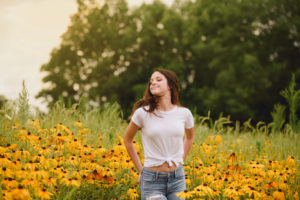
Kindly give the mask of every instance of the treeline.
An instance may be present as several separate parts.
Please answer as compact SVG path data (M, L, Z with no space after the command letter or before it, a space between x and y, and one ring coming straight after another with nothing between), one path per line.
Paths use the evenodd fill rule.
M92 106L102 105L108 102L118 102L126 117L130 114L133 103L142 97L146 85L153 70L159 67L174 70L178 76L181 84L180 99L182 104L198 114L206 116L209 110L213 118L217 118L221 115L228 116L234 120L245 121L251 118L255 121L272 122L271 112L284 112L277 105L277 111L273 110L275 104L288 105L288 101L279 93L289 86L293 74L295 74L295 91L300 84L300 5L298 0L222 0L218 1L204 0L176 0L173 5L169 7L158 1L135 8L129 8L125 0L108 0L101 5L95 0L78 0L78 10L71 18L71 22L67 30L62 36L62 41L60 45L52 50L50 60L41 67L41 72L48 72L42 81L48 86L39 92L36 98L44 98L50 107L62 97L67 104L71 105L79 100L84 95Z

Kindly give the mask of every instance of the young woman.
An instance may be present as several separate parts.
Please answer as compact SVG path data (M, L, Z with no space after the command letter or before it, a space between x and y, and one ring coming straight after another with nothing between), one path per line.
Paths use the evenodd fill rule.
M127 128L124 138L124 143L131 158L139 173L139 184L142 200L177 200L181 199L176 194L186 189L184 167L183 168L184 161L192 145L194 136L194 120L192 114L189 109L180 105L178 97L179 85L175 73L169 70L157 69L152 75L147 87L143 98L136 102L133 108L131 120ZM133 144L133 139L139 129L141 129L144 154L144 168L139 159ZM184 132L187 134L183 143Z

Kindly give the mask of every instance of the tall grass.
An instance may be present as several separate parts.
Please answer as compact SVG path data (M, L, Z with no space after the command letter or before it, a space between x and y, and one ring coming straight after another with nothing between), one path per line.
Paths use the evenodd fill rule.
M31 113L28 106L27 90L23 81L23 88L17 100L13 102L6 103L1 110L0 119L0 137L10 135L15 130L8 127L14 127L14 122L19 122L22 126L26 126L32 120L40 120L41 128L48 129L52 128L59 123L63 124L72 130L74 130L74 134L78 134L76 127L74 126L74 122L80 121L90 130L86 141L92 143L101 137L104 143L107 147L111 147L115 139L119 136L123 136L127 126L127 121L123 118L123 114L117 102L111 104L109 103L97 108L90 108L86 99L82 97L78 103L74 104L70 107L66 107L62 99L57 101L47 114L41 112ZM251 125L251 119L243 123L241 126L239 122L233 122L227 117L221 117L214 121L210 118L210 113L206 116L199 116L194 113L195 123L195 144L200 146L206 137L214 135L222 135L223 139L227 141L223 147L223 151L232 151L232 147L228 144L234 144L234 152L242 151L247 155L245 159L251 160L260 155L261 151L268 151L268 154L283 159L290 155L294 156L296 160L299 160L300 145L299 144L299 137L292 125L286 124L282 129L282 119L283 107L277 109L277 122L275 124L281 123L275 127L273 123L267 124L263 122L257 123L255 127ZM136 137L137 142L141 142L141 136L139 132ZM10 144L19 138L10 137ZM244 146L239 146L236 141L242 141ZM276 131L279 134L274 134L274 127ZM254 150L255 154L252 153Z
M273 123L267 124L263 122L259 122L255 127L250 124L250 119L240 126L238 121L232 126L233 122L230 121L228 117L222 117L215 121L214 122L211 128L209 113L208 116L195 116L195 145L201 145L205 139L210 136L218 135L222 136L224 143L222 147L222 151L230 153L231 151L236 153L241 152L244 156L244 161L254 160L262 155L269 155L267 159L271 160L278 159L285 159L289 156L293 156L299 163L300 143L299 145L300 137L288 124L280 133L276 134L272 134L272 127Z
M88 105L88 100L82 97L79 102L67 107L62 99L55 103L48 113L37 112L33 113L28 108L27 90L24 83L23 88L17 100L12 102L8 102L1 108L0 115L0 147L7 148L14 144L18 145L17 150L31 152L34 156L38 155L41 149L54 138L59 137L59 131L66 132L61 135L66 135L71 130L74 137L69 142L79 139L82 144L91 149L80 154L80 156L88 156L88 152L92 153L101 145L109 150L102 155L95 158L95 162L99 163L107 170L113 171L117 169L116 177L116 185L108 189L98 185L87 185L83 183L80 187L71 187L60 184L58 191L55 195L55 199L111 199L128 193L129 189L136 191L136 173L132 164L127 157L124 147L117 161L110 160L106 163L102 156L107 156L111 155L111 150L120 151L121 145L120 138L123 138L128 122L124 118L121 109L117 102L110 104L103 105L97 108L93 108ZM218 167L224 170L228 169L230 162L228 156L234 154L238 161L238 165L247 172L247 166L251 160L260 161L283 161L290 157L295 158L296 169L299 170L299 158L300 147L299 143L300 139L294 128L289 123L277 128L276 133L274 130L274 122L268 124L263 122L260 122L253 126L250 119L242 124L231 121L229 117L220 116L218 120L212 120L209 112L207 116L201 116L194 114L195 122L195 139L193 147L186 160L186 164L193 168L197 160L203 161L204 166L213 168ZM76 160L79 156L69 149L66 142L59 147L64 147L60 150L56 151L54 145L50 146L51 152L46 159L50 159L58 155L62 155L66 162L70 162L70 158L77 155ZM66 163L62 163L58 166L71 171L67 176L69 178L70 173L87 168L93 174L94 168L88 167L82 167ZM35 146L28 142L32 135L43 138ZM201 184L203 176L197 177L196 182L192 183L195 187ZM135 139L138 143L138 147L142 143L140 131ZM216 135L220 136L222 141L215 145ZM69 131L64 131L62 128L54 129L57 127L65 127ZM38 121L37 125L30 127L34 121ZM82 122L82 126L79 127L75 122ZM278 123L282 118L277 113ZM119 167L114 167L109 164L118 164ZM298 175L296 175L294 180L299 180ZM140 155L144 152L141 147ZM80 181L86 178L80 177ZM21 127L25 128L23 133ZM0 197L2 192L0 186ZM292 191L297 191L294 187ZM84 131L83 135L80 131ZM23 141L21 137L25 138Z

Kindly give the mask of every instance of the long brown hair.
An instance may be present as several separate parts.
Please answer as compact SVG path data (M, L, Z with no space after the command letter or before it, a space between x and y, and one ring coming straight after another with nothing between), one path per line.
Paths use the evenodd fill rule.
M159 69L159 68L154 71L155 72L159 72L165 76L167 80L168 86L170 87L171 93L171 103L175 105L181 106L178 95L179 93L179 83L176 75L173 71L165 69ZM150 88L150 80L147 85L147 88L145 89L144 96L134 104L130 118L132 116L136 109L141 108L139 107L149 106L149 108L147 111L144 107L143 109L148 112L153 113L153 112L157 106L158 100L158 98L151 93Z

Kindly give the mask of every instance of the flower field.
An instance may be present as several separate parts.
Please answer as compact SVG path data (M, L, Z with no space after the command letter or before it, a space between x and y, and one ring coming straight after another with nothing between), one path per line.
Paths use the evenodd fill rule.
M63 123L56 123L46 129L42 119L28 121L24 127L17 122L5 122L1 129L0 148L0 197L5 200L36 199L140 199L137 180L138 175L126 151L121 133L115 132L107 137L109 129L103 131L100 135L94 134L97 129L89 128L89 122L74 121ZM288 139L266 136L251 136L251 133L241 133L235 136L228 130L217 126L209 128L203 124L198 124L195 128L196 138L192 149L185 162L187 190L177 195L187 199L292 199L299 199L299 160L296 144L299 137L294 135ZM143 163L143 153L140 136L136 136L135 146ZM125 131L127 123L117 124L121 131Z

